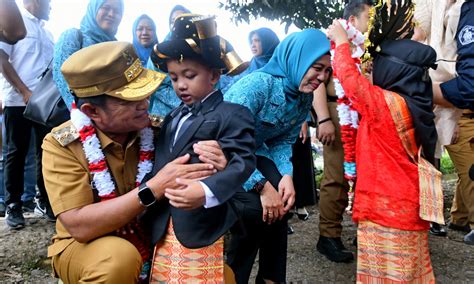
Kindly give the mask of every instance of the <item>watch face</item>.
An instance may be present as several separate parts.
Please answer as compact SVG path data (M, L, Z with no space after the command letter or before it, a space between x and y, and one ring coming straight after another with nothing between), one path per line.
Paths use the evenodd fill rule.
M154 195L150 188L148 188L146 186L139 190L138 195L141 202L144 206L149 206L155 202L156 200Z

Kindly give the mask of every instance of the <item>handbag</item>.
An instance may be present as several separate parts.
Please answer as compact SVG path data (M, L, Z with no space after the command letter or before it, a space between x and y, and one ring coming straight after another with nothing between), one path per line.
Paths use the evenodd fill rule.
M421 146L417 149L414 133L414 129L405 123L407 121L403 118L409 114L408 108L403 98L395 93L384 91L385 100L389 108L400 138L407 153L413 162L418 166L419 186L419 206L420 204L419 214L420 218L424 220L441 224L445 224L443 212L443 193L441 179L443 174L438 170L428 161L421 156L422 149Z
M25 118L48 127L53 128L61 124L70 119L70 113L53 79L52 58L51 60L46 68L39 77L40 81L33 91L23 114ZM78 39L80 43L80 48L82 48L83 42L81 31L77 29Z

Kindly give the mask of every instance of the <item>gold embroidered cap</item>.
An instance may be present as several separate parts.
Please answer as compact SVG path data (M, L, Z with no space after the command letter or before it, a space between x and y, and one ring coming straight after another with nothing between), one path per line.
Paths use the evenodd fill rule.
M69 57L60 68L70 89L77 97L82 98L97 96L104 94L129 101L136 101L141 100L151 95L158 87L164 79L165 75L155 71L144 68L135 52L132 43L112 41L97 44L81 49Z

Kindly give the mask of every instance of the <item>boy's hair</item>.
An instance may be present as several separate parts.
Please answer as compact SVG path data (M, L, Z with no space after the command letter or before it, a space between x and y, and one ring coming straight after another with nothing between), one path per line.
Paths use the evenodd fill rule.
M345 6L343 14L343 18L346 20L349 20L349 17L352 16L359 17L361 13L365 10L366 6L372 6L373 2L370 0L350 0L350 2Z

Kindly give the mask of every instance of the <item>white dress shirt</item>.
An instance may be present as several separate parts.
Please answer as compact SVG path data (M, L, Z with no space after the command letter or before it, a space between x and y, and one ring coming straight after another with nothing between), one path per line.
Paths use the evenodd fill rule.
M206 200L204 206L205 208L209 208L214 207L218 205L220 205L220 203L210 189L204 182L200 181L199 181L204 191ZM174 135L175 135L173 142L173 147L175 143L178 136L178 134L182 125L192 114L190 111L189 113L182 117L178 123L177 129ZM215 92L217 90L213 90L212 92L203 99L202 98L201 103L203 102Z

